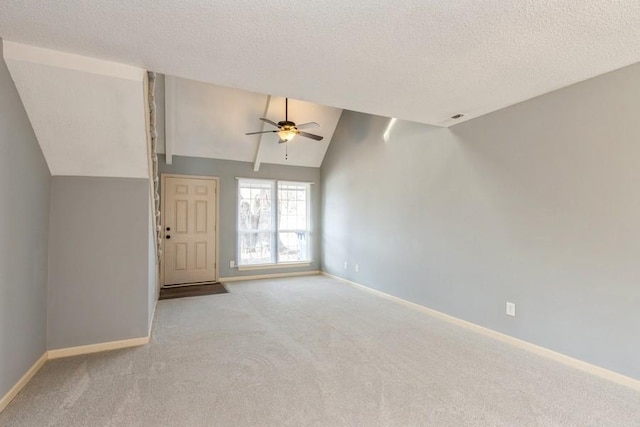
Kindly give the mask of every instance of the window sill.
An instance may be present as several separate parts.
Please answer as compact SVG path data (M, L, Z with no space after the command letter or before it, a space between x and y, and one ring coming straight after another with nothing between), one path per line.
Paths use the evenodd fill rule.
M271 264L249 265L237 266L238 271L249 271L271 269L282 269L300 267L307 267L311 265L311 261L304 261L300 262L283 263L275 264Z

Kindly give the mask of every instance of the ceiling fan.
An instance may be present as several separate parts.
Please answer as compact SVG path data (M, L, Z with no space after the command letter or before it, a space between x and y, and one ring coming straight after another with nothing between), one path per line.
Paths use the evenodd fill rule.
M308 138L313 139L320 142L324 137L305 132L301 130L320 126L315 122L310 122L298 125L293 122L288 120L288 98L285 98L285 120L277 123L266 118L260 118L262 121L278 128L277 130L272 130L253 132L246 133L246 135L250 135L266 133L277 133L279 137L279 143L285 143L290 141L297 135Z

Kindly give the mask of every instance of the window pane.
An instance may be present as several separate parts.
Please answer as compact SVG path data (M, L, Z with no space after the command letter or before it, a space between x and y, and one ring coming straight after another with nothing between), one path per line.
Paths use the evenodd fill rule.
M305 231L301 232L282 232L278 233L278 262L288 262L305 261L309 260L308 247L308 233Z
M275 252L272 248L274 243L275 229L272 200L274 195L275 182L263 181L239 180L238 207L238 265L275 263Z
M308 225L307 209L309 184L284 183L280 183L278 190L278 227L282 230L302 230L307 231Z
M239 219L238 226L240 231L249 231L256 230L273 231L272 217L272 203L273 183L265 183L245 182L241 181L240 185L239 204Z
M282 182L278 184L278 262L287 262L306 261L310 260L309 241L309 222L308 213L309 191L309 184L301 183Z
M268 264L274 262L272 249L271 251L273 233L269 232L240 232L238 237L239 251L239 265L262 264Z

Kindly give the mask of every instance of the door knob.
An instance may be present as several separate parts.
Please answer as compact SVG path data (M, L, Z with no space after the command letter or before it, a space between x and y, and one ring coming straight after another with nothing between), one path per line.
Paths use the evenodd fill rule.
M170 227L166 227L166 231L170 231L172 229Z
M170 235L166 235L166 239L170 239L172 237Z

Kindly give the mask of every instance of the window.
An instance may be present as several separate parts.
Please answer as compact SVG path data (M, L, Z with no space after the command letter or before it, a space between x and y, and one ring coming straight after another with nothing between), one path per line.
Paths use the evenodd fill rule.
M309 251L309 217L308 213L309 207L309 184L289 182L278 182L278 220L277 224L278 234L278 262L291 262L306 261L310 260Z
M238 231L239 265L264 264L274 263L273 253L275 229L274 218L275 209L272 209L272 202L274 198L274 182L261 181L239 180Z
M311 258L310 249L310 184L297 182L243 179L239 179L238 192L238 265L243 266L288 263L309 262Z

